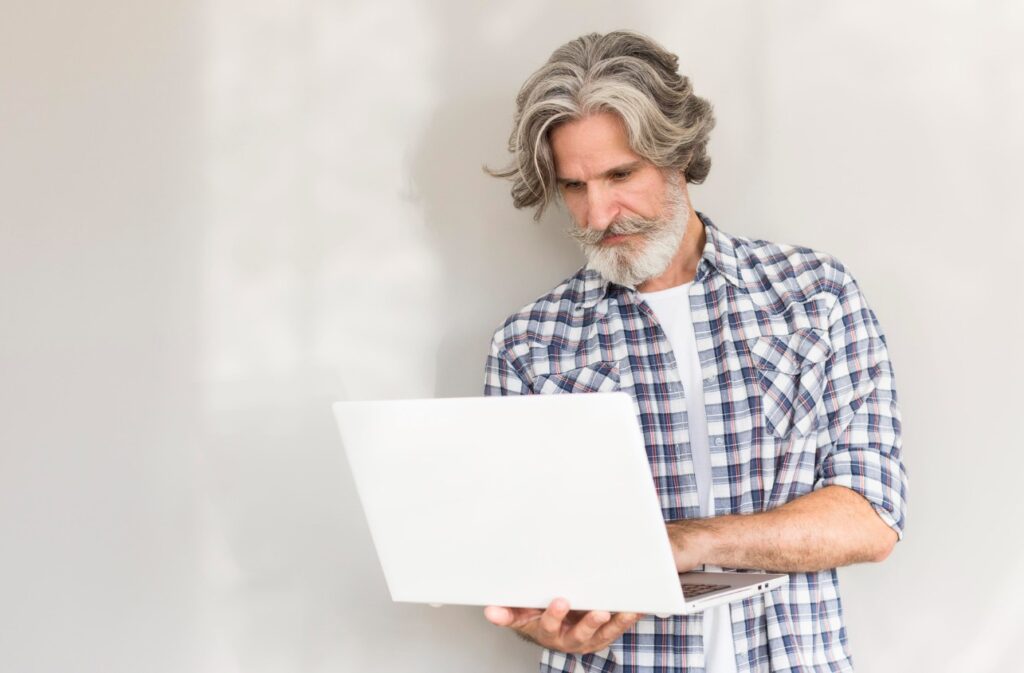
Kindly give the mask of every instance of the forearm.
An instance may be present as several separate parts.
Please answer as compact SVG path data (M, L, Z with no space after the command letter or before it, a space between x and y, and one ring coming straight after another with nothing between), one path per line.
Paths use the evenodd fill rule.
M886 525L862 496L842 486L830 486L800 497L776 509L762 513L670 522L668 528L680 571L706 563L731 568L754 568L780 572L814 571L862 562L883 560L895 545L896 533Z

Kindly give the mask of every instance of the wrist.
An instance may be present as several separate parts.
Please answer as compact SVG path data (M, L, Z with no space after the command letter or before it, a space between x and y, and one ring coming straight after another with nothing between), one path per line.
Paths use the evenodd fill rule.
M678 570L684 572L704 564L716 564L716 531L711 519L688 519L669 522L667 526L672 547Z

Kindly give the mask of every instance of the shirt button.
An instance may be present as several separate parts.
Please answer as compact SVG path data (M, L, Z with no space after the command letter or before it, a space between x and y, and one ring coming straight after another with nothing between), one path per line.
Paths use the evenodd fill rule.
M722 446L724 443L724 439L721 437L716 437L714 440L714 445L717 446Z
M712 376L708 376L703 379L703 380L705 384L710 384L714 382L716 377Z
M577 304L573 306L573 311L575 314L579 314L583 312L583 305L581 304Z

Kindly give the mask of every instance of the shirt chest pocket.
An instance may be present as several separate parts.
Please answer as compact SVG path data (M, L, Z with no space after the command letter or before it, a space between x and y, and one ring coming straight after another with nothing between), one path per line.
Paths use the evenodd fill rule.
M609 392L620 390L620 383L618 365L613 362L600 361L589 365L537 377L531 386L534 393L541 394L566 393Z
M816 429L816 407L824 392L826 363L831 355L831 347L826 337L817 330L807 328L796 330L789 334L759 336L749 340L747 345L756 370L756 379L762 402L764 418L769 431L781 438L786 438L794 430L798 436L805 436Z

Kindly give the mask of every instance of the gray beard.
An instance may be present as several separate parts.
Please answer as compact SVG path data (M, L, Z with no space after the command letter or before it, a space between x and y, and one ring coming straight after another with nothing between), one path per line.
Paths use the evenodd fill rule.
M603 233L584 229L572 222L570 234L580 245L587 260L587 266L595 270L608 281L635 288L645 281L656 278L666 271L677 252L683 238L690 215L690 207L680 186L670 181L666 197L666 204L669 210L668 215L659 219L624 218L614 221ZM600 243L604 237L617 234L635 234L638 240L609 245Z

